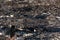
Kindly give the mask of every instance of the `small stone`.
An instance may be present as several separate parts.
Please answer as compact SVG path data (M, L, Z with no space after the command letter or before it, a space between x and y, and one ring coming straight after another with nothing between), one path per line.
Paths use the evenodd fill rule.
M14 17L14 15L10 15L10 17Z

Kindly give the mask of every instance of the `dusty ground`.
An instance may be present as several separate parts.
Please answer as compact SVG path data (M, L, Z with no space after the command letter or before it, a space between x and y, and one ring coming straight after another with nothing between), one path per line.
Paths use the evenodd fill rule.
M11 27L11 25L14 25L18 29L20 30L21 28L30 28L31 27L35 29L36 28L37 29L37 33L39 33L40 34L34 37L32 37L32 39L31 40L35 39L35 40L53 40L52 38L51 39L49 39L50 38L50 35L55 35L55 33L58 34L60 33L60 31L59 32L56 32L54 33L53 31L52 33L47 32L45 33L44 31L41 32L41 30L44 30L42 29L40 30L40 27L46 27L46 28L52 27L52 28L60 28L60 0L25 0L23 1L23 0L0 0L0 25L2 27L2 26ZM24 40L24 39L26 40L29 40L29 39L25 39L25 37L22 36L24 39L21 39L21 40ZM57 40L57 39L60 39L59 37L54 39L55 40L56 39ZM40 39L35 39L35 37L37 38L40 38ZM26 37L26 38L29 38L29 37ZM41 32L41 35L40 32ZM48 30L50 30L48 29ZM43 36L44 35L44 36ZM45 37L46 36L46 37ZM45 37L45 38L44 38ZM49 38L48 38L49 37ZM46 38L47 38L47 39Z

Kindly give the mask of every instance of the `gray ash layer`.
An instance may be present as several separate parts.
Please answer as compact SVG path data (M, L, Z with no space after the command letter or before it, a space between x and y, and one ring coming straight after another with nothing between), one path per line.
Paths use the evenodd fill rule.
M15 40L16 37L16 40L60 40L60 35L59 37L60 33L60 2L59 4L60 0L48 0L50 1L46 0L0 0L0 35L2 35L0 38L2 40L7 40L11 39L12 36L12 40Z

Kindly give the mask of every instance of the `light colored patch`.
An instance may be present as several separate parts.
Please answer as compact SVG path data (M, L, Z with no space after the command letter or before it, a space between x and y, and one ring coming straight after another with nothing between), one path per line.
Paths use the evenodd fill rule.
M14 17L14 15L10 15L10 17Z

